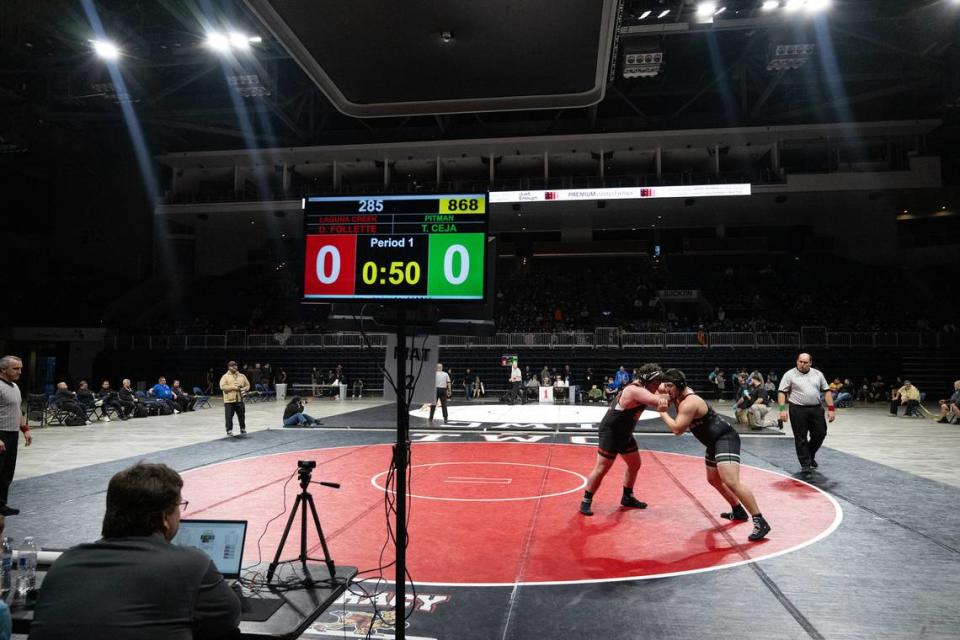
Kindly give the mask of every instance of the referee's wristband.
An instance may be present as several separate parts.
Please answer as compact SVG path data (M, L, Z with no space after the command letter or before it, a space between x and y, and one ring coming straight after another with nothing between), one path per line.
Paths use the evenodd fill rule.
M787 410L787 406L784 404L779 404L779 410L782 412Z
M835 405L827 405L828 412L829 411L835 411Z

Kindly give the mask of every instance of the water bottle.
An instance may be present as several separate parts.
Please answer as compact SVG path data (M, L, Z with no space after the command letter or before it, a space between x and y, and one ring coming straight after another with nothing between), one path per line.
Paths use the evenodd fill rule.
M8 536L3 538L2 547L2 560L0 560L0 589L4 592L9 592L12 582L13 565L12 556L12 552L13 538Z
M27 593L35 589L36 583L37 550L33 536L26 536L19 550L19 558L17 582L17 595L20 597L26 597Z

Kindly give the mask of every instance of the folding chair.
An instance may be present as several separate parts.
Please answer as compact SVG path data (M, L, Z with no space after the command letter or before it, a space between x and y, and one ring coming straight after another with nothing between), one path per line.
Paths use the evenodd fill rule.
M194 410L196 410L204 407L212 408L209 402L209 396L205 395L202 390L197 386L192 387L192 391L196 399L196 403L194 405Z
M49 395L47 400L47 404L41 424L44 425L60 425L62 426L66 424L66 419L71 413L61 409L55 404L53 395Z
M255 385L259 400L267 400L275 397L275 391L270 391L262 384L259 383Z

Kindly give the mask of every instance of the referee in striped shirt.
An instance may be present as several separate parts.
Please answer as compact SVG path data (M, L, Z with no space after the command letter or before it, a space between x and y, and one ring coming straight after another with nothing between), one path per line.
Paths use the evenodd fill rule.
M835 407L829 386L823 374L812 366L812 356L807 353L800 353L797 359L796 367L786 372L782 377L778 389L779 419L785 422L789 419L794 435L796 450L802 473L808 475L818 466L815 457L827 434L827 421L833 422L835 418ZM826 401L827 413L825 421L820 396L822 392Z

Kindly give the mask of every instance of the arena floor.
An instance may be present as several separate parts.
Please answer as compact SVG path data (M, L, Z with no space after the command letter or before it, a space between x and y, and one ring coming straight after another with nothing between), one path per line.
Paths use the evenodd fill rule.
M749 524L732 524L716 517L725 504L703 480L702 446L690 436L673 437L653 415L637 428L644 462L636 493L651 506L642 512L618 509L620 461L598 492L592 519L576 513L582 484L593 463L595 407L452 405L450 426L427 422L417 409L411 418L412 463L409 565L417 590L405 637L427 639L626 638L960 638L960 467L955 463L960 445L960 427L891 416L879 405L841 410L818 457L819 473L801 479L790 436L777 431L743 435L744 478L753 486L773 530L766 542L748 544ZM284 511L300 488L290 480L299 458L319 461L313 479L342 483L339 492L317 486L313 491L332 556L338 563L374 569L386 539L383 482L394 438L395 407L376 400L314 401L307 411L325 423L320 429L278 429L282 407L271 401L248 406L248 436L226 439L221 406L180 415L78 427L34 428L35 444L21 451L10 503L23 513L7 519L8 536L35 535L43 546L62 547L98 538L107 481L112 473L140 459L167 463L183 473L189 518L242 518L250 521L245 559L273 556L286 516L267 522ZM354 589L318 620L302 638L359 638L395 636L390 616L372 623L372 611L392 608L392 587L386 583L372 602ZM294 535L286 546L294 556L299 543Z

